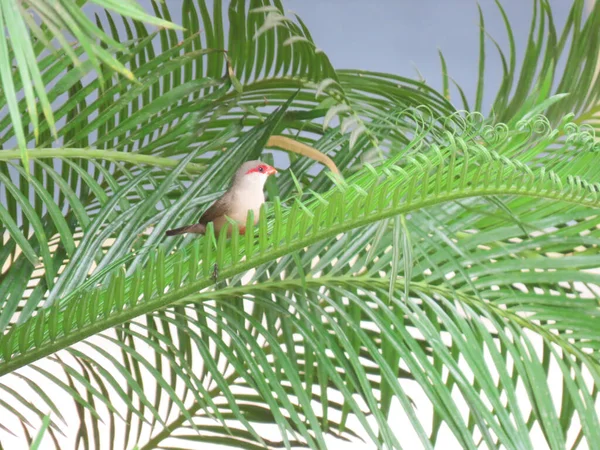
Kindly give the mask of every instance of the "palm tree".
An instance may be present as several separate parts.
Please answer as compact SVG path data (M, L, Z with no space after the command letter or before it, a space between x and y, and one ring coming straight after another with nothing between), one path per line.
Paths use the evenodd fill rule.
M286 16L280 0L222 1L184 0L180 27L172 23L167 3L155 3L152 16L131 1L95 0L107 12L92 16L83 1L6 1L0 3L1 150L0 155L0 331L0 446L4 448L201 448L210 443L236 448L332 447L337 439L365 443L365 448L600 448L599 403L600 367L599 246L600 169L594 132L598 125L600 4L585 13L583 0L575 1L563 31L557 32L548 0L533 0L534 14L521 70L516 70L516 44L507 18L508 52L496 45L505 71L490 113L481 114L486 51L491 49L481 14L481 55L475 105L469 105L459 85L459 102L448 99L452 80L441 57L443 88L441 93L421 81L384 73L334 69L299 17ZM221 193L240 161L259 157L273 163L273 153L262 153L280 134L329 155L343 175L338 177L313 159L276 150L277 162L289 161L289 168L267 186L269 200L257 226L244 235L164 238L165 230L194 220Z

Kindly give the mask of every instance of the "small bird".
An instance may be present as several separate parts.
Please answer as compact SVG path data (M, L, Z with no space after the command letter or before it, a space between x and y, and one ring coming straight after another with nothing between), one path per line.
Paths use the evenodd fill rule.
M217 236L223 226L228 224L227 217L238 223L240 234L244 234L248 211L253 209L254 217L254 223L258 224L260 209L265 200L263 189L269 176L278 173L276 169L258 160L244 162L234 175L230 188L203 213L198 223L166 231L166 236L171 236L186 233L204 234L208 223L212 222ZM229 236L232 227L227 227Z

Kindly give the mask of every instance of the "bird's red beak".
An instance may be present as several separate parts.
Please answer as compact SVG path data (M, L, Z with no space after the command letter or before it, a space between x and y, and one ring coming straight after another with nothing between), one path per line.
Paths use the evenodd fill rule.
M270 176L271 175L273 175L277 173L277 170L273 167L268 165L265 173Z

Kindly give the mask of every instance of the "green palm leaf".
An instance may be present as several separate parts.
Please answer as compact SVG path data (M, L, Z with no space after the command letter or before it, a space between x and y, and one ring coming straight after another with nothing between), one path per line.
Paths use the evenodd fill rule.
M29 170L28 157L26 151L28 140L20 114L24 110L18 105L17 93L22 90L32 128L37 143L41 132L37 109L38 100L48 128L56 137L55 119L40 68L35 62L45 48L55 50L52 42L55 38L64 53L78 68L82 63L63 34L66 32L72 34L85 51L90 65L99 70L101 64L105 64L131 80L135 76L107 50L100 43L123 51L127 48L106 34L89 20L76 3L65 1L57 2L31 1L25 5L18 2L6 2L0 9L0 28L2 36L0 43L2 50L2 71L1 76L3 90L2 106L7 103L12 125L12 129L15 134L25 169ZM95 2L104 7L109 8L122 15L163 27L177 27L176 25L148 14L135 2L122 3L105 0ZM11 61L13 57L17 67L17 72L13 74ZM34 15L42 20L41 27L34 19Z

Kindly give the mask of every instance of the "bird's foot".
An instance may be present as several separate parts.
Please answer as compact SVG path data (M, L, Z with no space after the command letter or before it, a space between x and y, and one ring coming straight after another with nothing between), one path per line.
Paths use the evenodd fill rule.
M213 271L212 276L214 283L216 284L218 280L218 265L216 262L213 267Z

